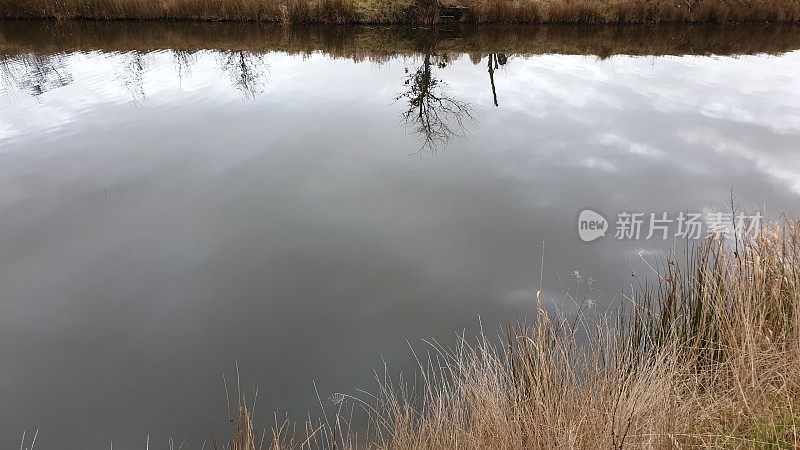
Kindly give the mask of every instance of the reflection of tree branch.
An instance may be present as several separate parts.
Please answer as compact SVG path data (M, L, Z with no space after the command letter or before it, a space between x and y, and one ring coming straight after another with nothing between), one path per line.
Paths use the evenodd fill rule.
M242 51L230 52L225 54L222 64L222 68L230 74L234 86L242 92L246 99L253 99L259 94L263 92L264 76L266 69L266 65L262 56L250 52Z
M181 83L184 77L192 74L190 68L195 61L195 55L187 51L183 50L178 50L176 49L172 51L174 64L175 64L179 81Z
M143 82L143 77L145 66L142 54L137 51L129 53L125 59L125 72L123 76L123 83L131 95L131 102L138 105L145 97Z
M445 83L435 77L432 70L433 58L438 58L437 67L444 68L450 62L445 56L439 57L428 50L420 67L406 78L405 84L409 86L409 90L397 96L394 101L404 99L407 103L408 107L402 116L406 124L422 137L423 142L420 151L427 149L433 151L445 147L454 136L462 136L467 133L466 123L474 120L472 109L469 104L447 95Z
M73 80L72 75L68 70L63 56L58 54L50 55L23 54L12 58L3 58L0 64L0 74L3 80L3 84L7 86L13 86L34 96L39 96L50 90L69 85Z

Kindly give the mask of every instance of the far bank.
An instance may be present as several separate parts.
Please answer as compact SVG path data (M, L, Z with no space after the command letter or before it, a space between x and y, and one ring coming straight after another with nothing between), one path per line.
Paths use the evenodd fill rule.
M800 21L800 0L441 0L155 0L0 0L0 18L36 18L116 20L127 19L166 19L212 21L249 21L291 23L348 23L371 24L383 23L430 24L447 22L476 23L653 23L671 22L692 23L791 23Z

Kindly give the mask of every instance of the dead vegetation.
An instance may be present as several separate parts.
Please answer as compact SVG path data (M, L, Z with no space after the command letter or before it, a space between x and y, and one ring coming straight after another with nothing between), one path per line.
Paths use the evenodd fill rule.
M727 23L738 22L797 22L800 18L800 0L0 0L0 18L103 19L171 19L217 21L259 21L293 23L432 23L446 20L481 23L490 22L555 23L626 23L697 22Z

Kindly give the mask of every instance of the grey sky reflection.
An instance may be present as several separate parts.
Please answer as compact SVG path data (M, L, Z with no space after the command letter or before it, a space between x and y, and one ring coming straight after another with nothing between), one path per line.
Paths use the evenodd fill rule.
M414 366L405 340L448 339L465 328L475 331L479 315L490 332L502 317L531 311L538 282L539 242L547 241L545 289L552 305L575 269L594 279L606 305L628 284L640 250L664 250L664 243L602 241L589 245L578 242L573 224L578 210L588 206L611 215L619 210L676 211L725 206L732 186L740 203L798 212L800 108L800 51L777 56L709 57L595 57L560 55L513 57L492 73L500 106L495 107L484 58L476 65L466 56L455 56L435 72L476 115L468 137L455 138L443 153L414 155L420 140L400 122L404 106L393 101L404 89L405 68L422 61L355 62L313 54L299 57L275 52L259 57L267 81L248 100L220 61L236 62L234 53L196 52L179 77L172 52L142 53L141 95L135 105L118 68L131 61L131 54L92 52L59 56L72 81L36 95L0 95L0 357L5 362L0 378L4 406L0 422L0 436L15 436L36 425L42 448L100 447L112 439L119 447L190 434L192 446L225 427L221 375L237 358L246 378L258 384L262 418L277 407L298 417L315 408L314 379L322 393L368 388L383 356L392 367L407 370Z

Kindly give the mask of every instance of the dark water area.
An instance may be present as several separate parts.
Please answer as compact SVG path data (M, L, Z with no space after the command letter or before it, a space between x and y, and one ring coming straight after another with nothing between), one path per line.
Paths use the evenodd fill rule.
M542 240L545 244L544 307L568 309L583 301L599 312L617 308L638 281L653 276L647 265L686 243L674 237L616 238L615 230L620 212L665 214L729 212L732 190L737 210L763 214L766 220L800 211L800 32L793 26L503 26L441 29L288 27L261 24L0 21L0 437L3 447L17 446L23 431L40 430L36 448L145 448L166 448L169 435L189 449L224 434L227 419L222 373L231 384L237 360L246 393L258 386L258 414L268 427L276 410L294 420L321 414L317 397L375 389L373 370L412 373L416 363L408 345L425 354L423 339L453 342L460 332L497 334L504 318L530 316L536 308ZM606 236L590 243L580 240L576 218L587 207L604 215L611 224ZM564 296L577 289L590 295Z

